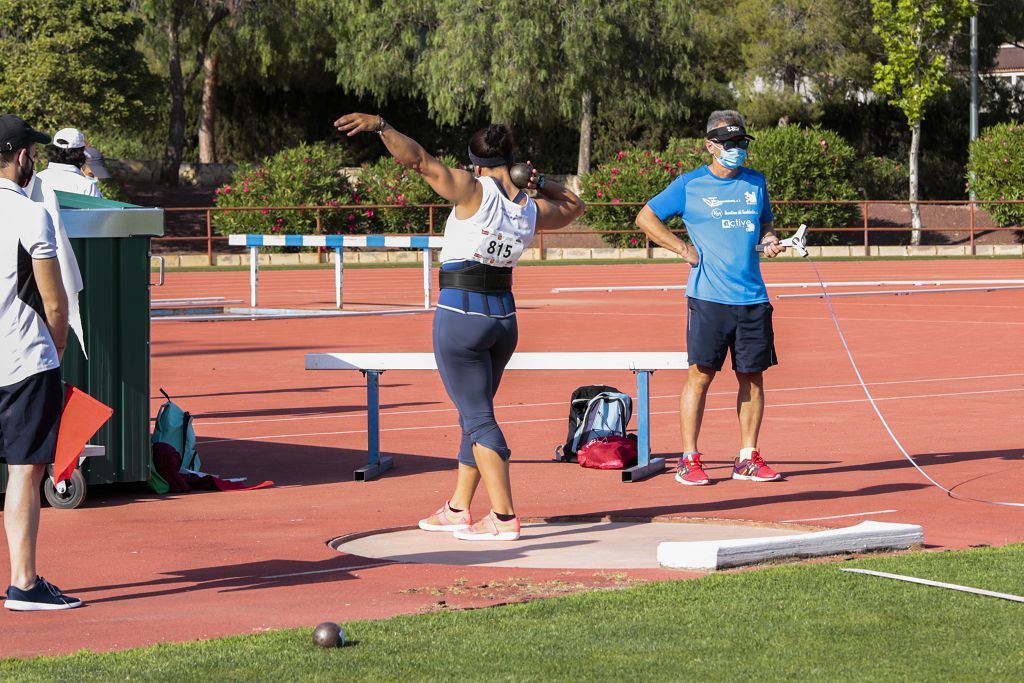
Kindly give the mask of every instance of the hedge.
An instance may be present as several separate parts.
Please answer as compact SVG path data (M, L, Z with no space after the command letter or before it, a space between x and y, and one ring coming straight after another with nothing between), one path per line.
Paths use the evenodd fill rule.
M984 130L980 137L970 143L968 170L974 177L971 184L979 200L999 201L1024 199L1024 168L1019 159L1020 151L1024 149L1024 125L1000 124ZM996 224L1002 227L1024 226L1024 204L985 204L980 207L989 212Z
M855 150L836 133L816 127L806 128L793 125L755 131L747 166L766 174L771 201L794 200L849 200L861 198L857 189L870 167L858 160ZM671 140L666 150L659 152L648 150L621 150L613 162L602 164L593 172L580 178L583 197L587 202L646 202L665 188L679 175L710 162L703 139L684 138ZM777 227L793 229L803 222L818 228L845 227L850 225L860 217L860 206L848 204L777 205L773 206ZM591 206L582 221L599 230L620 230L632 226L639 207L611 207ZM603 236L613 246L627 247L644 245L642 232L625 232ZM673 229L681 228L681 223L676 218L668 226ZM818 239L836 240L834 235L824 235Z
M344 148L338 144L318 143L285 149L257 164L239 163L231 182L216 188L214 200L218 207L335 206L358 203L359 199L353 192L349 182L342 172L345 162ZM280 210L263 208L259 211L214 212L213 225L220 235L244 233L269 234L273 233L312 234L316 231L316 213L312 211ZM323 232L338 233L354 231L357 220L353 211L327 210L320 215Z

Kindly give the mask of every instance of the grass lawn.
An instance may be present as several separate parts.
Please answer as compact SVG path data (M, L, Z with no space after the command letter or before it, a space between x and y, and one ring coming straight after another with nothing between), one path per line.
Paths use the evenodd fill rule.
M870 558L846 562L786 566L714 575L697 580L665 582L479 610L446 612L343 624L351 646L328 651L312 646L310 628L102 654L83 652L68 657L0 661L0 679L14 681L164 680L171 681L441 680L718 681L799 679L830 681L939 680L1024 681L1024 604L838 571L840 567L861 567L1024 595L1024 545L1006 547Z

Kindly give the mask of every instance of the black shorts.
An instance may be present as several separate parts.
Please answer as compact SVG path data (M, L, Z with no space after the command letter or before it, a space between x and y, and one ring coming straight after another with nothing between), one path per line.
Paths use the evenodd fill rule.
M54 462L58 430L63 406L63 385L59 369L53 369L29 377L13 385L0 387L0 460L12 465L33 464L49 464Z
M760 372L778 363L774 345L774 334L772 324L772 305L768 302L746 305L730 305L696 299L688 297L687 344L687 356L689 365L697 365L720 371L723 367L727 352L731 353L733 370L737 372L750 373Z

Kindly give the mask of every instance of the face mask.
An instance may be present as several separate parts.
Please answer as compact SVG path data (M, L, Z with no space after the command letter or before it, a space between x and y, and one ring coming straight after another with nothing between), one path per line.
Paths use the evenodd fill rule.
M733 169L737 168L743 164L747 157L747 150L737 147L727 150L717 145L721 150L717 159L722 166L728 169Z
M30 156L26 155L29 160L27 167L23 164L20 168L22 176L19 182L20 186L24 188L28 186L34 174L34 162Z

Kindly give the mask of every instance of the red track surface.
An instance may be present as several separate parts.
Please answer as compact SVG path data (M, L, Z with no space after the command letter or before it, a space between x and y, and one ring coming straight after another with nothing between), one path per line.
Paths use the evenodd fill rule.
M158 497L96 488L77 511L43 510L40 556L41 572L89 605L61 614L0 614L0 654L16 656L126 647L388 615L446 606L478 605L558 591L562 584L610 585L621 579L603 573L400 565L361 568L370 561L338 555L324 544L329 538L366 529L408 525L443 502L453 481L456 417L435 374L391 371L382 377L383 449L396 457L397 468L376 482L352 483L351 471L365 461L365 387L358 373L304 372L303 353L318 351L427 351L430 347L430 315L153 325L153 410L161 386L196 415L205 469L224 475L276 480L276 488L252 492ZM699 517L765 521L804 520L839 527L867 518L923 524L928 545L946 547L1024 541L1024 510L955 501L930 485L898 454L863 396L821 299L776 302L777 342L782 364L768 373L768 407L761 442L764 456L789 477L782 483L757 484L724 479L739 441L733 408L735 381L725 372L712 388L701 443L717 485L683 489L668 474L635 484L621 484L618 475L549 462L552 449L564 436L567 399L577 385L598 382L633 388L629 373L508 373L498 397L499 415L514 451L513 474L519 512L524 516L603 515ZM1024 291L836 299L835 306L861 369L897 435L932 476L964 495L1006 501L1024 500L1024 421ZM670 350L683 348L684 311L682 293L551 294L554 286L682 283L685 273L680 265L527 267L517 272L522 350ZM1012 261L823 262L819 267L827 280L1024 278L1024 262ZM261 277L261 305L328 306L334 301L330 271L265 271ZM346 278L347 301L416 304L421 294L419 269L350 271ZM679 446L676 411L681 372L653 377L653 450L670 458ZM173 273L154 297L247 296L248 273ZM768 281L811 281L810 265L790 262L765 265ZM680 577L675 571L635 571L630 579ZM431 592L468 579L461 591ZM474 512L484 514L488 505L482 491Z

